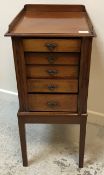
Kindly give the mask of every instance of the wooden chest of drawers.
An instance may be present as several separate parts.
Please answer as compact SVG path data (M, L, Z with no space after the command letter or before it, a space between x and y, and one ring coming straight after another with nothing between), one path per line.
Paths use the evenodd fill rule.
M92 37L95 35L91 23L84 6L80 5L25 5L24 9L22 10L14 20L9 27L9 31L5 34L12 37L15 65L17 81L18 92L20 108L19 109L18 116L20 136L23 164L25 166L27 166L26 140L25 135L25 123L39 123L80 124L80 135L79 158L79 167L83 167L84 148L85 140L86 123L87 115L87 103L88 87L89 77L90 63L91 53Z

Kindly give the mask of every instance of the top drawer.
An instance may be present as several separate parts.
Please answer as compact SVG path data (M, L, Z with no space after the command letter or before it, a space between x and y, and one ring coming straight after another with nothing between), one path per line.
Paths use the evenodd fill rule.
M37 52L80 52L81 40L79 39L23 39L23 43L24 51Z

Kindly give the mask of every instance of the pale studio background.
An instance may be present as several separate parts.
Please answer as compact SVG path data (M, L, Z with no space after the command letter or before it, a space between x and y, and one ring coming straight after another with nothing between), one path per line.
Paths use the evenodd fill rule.
M93 42L92 59L91 64L90 79L89 90L88 107L89 117L89 121L96 123L103 124L104 126L104 2L101 0L63 0L46 0L38 0L40 1L34 0L25 0L19 1L21 0L15 0L17 1L12 0L6 1L8 0L3 0L0 6L0 91L6 90L9 91L13 92L17 92L15 74L13 58L12 47L11 39L9 38L4 37L4 33L8 30L8 26L11 21L23 7L25 3L29 3L36 4L34 3L43 4L47 4L45 3L53 4L57 3L58 4L83 4L85 5L93 24L97 35Z

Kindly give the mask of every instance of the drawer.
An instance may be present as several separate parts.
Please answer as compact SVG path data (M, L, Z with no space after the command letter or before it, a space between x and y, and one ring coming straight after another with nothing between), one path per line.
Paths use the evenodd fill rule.
M25 52L25 56L26 64L54 64L58 65L56 64L71 65L78 65L79 63L79 54L77 53L37 53Z
M58 95L54 94L28 94L28 103L29 111L64 111L77 112L77 95L70 95L56 94Z
M78 80L73 80L57 79L59 80L53 79L47 79L49 80L45 79L29 79L27 80L28 88L28 92L40 92L55 93L77 93L78 91Z
M23 39L23 45L24 51L37 52L80 52L81 44L81 40L79 39Z
M26 73L28 78L56 78L54 77L59 78L57 77L62 78L78 78L78 66L39 66L30 65L26 66Z

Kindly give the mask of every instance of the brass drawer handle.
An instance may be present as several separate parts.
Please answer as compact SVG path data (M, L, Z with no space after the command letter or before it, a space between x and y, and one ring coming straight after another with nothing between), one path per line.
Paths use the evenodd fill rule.
M45 46L51 51L53 51L56 47L57 45L54 43L46 43Z
M48 104L48 107L53 108L55 108L58 104L58 103L54 101L50 101L46 104Z
M57 87L58 86L53 85L49 85L48 88L50 91L54 91Z
M51 75L55 75L59 72L56 70L47 70L48 74Z
M51 64L53 64L56 59L54 56L49 56L48 58L48 62Z

